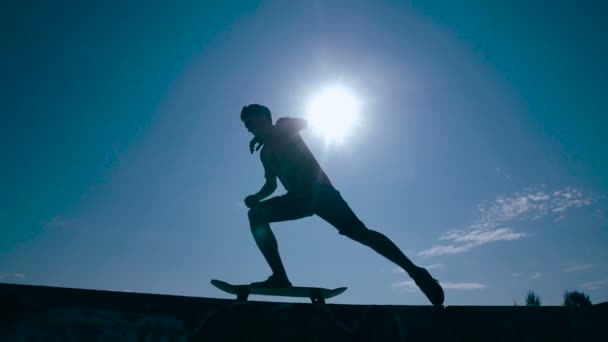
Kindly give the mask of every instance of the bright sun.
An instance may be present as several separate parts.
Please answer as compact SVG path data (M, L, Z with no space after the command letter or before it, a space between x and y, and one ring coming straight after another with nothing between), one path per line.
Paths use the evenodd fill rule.
M355 96L346 89L340 86L331 86L322 89L309 101L307 109L307 116L308 122L313 132L325 138L327 143L334 142L341 143L359 120L359 102Z

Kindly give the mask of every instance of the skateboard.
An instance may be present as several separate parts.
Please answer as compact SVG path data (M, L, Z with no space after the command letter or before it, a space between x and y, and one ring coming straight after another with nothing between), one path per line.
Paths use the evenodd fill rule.
M258 287L247 285L234 285L220 280L212 279L211 284L223 291L237 296L237 300L246 301L250 294L259 295L293 297L309 297L312 303L324 304L325 300L336 296L347 290L347 287L341 287L333 289L320 288L316 287L299 287L297 286L281 288L262 287Z

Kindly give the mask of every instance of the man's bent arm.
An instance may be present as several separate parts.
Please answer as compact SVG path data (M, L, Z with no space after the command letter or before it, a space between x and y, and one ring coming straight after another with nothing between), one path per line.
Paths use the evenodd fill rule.
M273 178L266 178L266 182L265 183L259 192L255 194L256 197L260 200L261 200L269 196L276 190L277 186L276 177L271 177Z

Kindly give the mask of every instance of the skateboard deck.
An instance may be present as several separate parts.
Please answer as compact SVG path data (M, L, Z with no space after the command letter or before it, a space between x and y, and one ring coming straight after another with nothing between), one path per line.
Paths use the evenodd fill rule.
M211 284L223 291L237 296L237 300L246 300L250 294L259 295L293 297L307 297L311 299L312 303L325 303L325 300L336 296L346 291L347 287L341 287L333 289L329 289L316 287L299 287L297 286L282 288L257 287L249 285L234 285L220 280L212 279Z

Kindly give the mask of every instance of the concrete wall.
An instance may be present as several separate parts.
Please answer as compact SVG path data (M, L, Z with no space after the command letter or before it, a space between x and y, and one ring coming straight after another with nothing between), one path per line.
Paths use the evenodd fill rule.
M0 341L177 341L196 340L281 341L288 340L333 341L337 339L387 341L589 341L605 340L599 337L608 321L608 305L602 304L578 310L561 307L514 307L450 306L440 313L429 306L383 306L256 302L238 302L231 300L88 290L4 284L0 284Z

